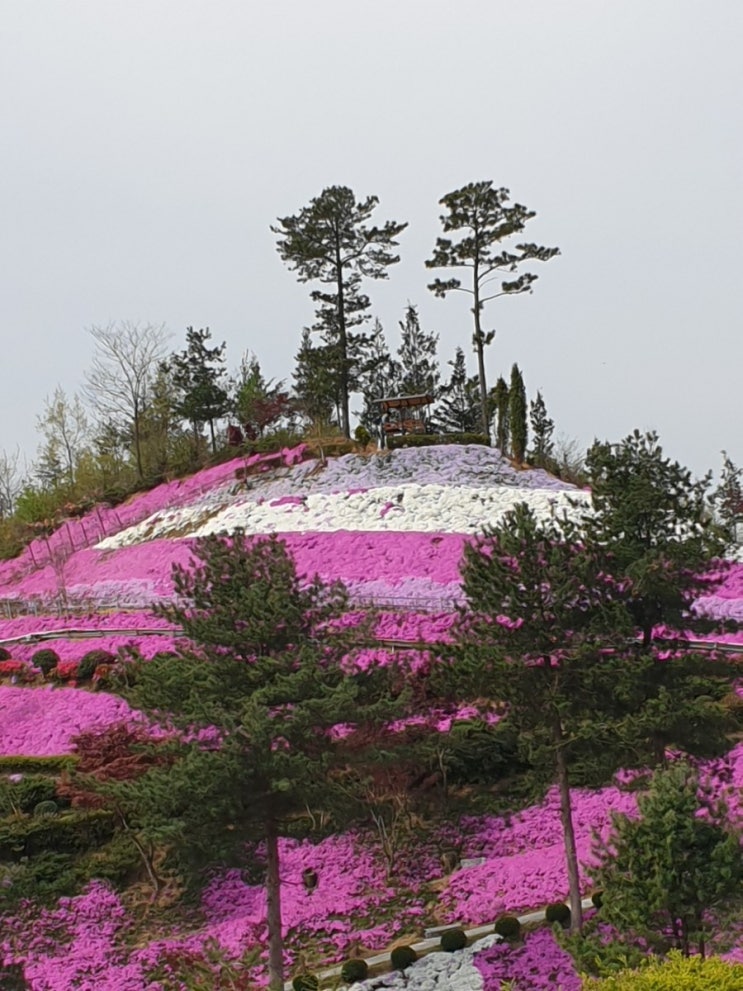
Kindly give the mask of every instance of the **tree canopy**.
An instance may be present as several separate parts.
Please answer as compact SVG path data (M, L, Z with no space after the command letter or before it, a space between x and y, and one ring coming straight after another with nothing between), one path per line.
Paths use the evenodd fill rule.
M271 229L277 236L277 251L302 282L317 282L329 288L312 290L311 298L319 304L318 323L324 330L327 344L337 344L337 357L334 367L339 383L341 427L346 436L350 436L349 396L361 372L354 348L364 344L363 335L353 334L351 329L364 321L370 301L361 290L362 279L385 279L389 266L400 260L394 250L407 224L388 221L379 226L368 223L379 201L376 195L357 201L354 192L346 186L332 186L327 188L296 214L281 218Z
M454 232L459 238L437 237L432 257L425 262L427 268L463 268L468 271L466 285L459 277L437 278L427 287L438 297L444 297L455 290L471 295L474 321L473 345L477 354L482 426L482 432L489 436L488 393L483 349L494 340L495 330L485 331L482 325L482 313L487 302L498 297L531 292L538 275L521 270L521 266L530 261L547 261L559 254L559 248L549 248L523 241L512 247L503 247L502 243L522 234L528 222L537 215L518 203L509 206L510 194L508 189L494 187L492 180L470 183L445 195L439 202L448 211L440 217L444 233Z

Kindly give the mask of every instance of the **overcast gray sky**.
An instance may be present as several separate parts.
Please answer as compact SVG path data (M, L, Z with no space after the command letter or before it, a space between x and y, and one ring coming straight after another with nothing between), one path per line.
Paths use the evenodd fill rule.
M539 215L527 228L527 239L561 247L562 256L540 267L534 294L490 303L484 322L498 331L487 361L491 379L520 362L529 395L541 388L559 430L586 445L595 436L616 441L635 427L658 429L666 450L698 471L719 466L721 448L743 462L740 424L743 294L743 4L738 0L330 0L200 0L5 0L0 6L0 301L3 342L0 448L35 450L35 417L57 384L74 394L93 353L87 327L125 319L168 324L181 348L186 325L209 326L217 340L227 340L230 367L251 348L269 375L289 378L302 327L313 320L309 292L281 263L269 225L336 183L381 198L375 218L410 221L388 281L366 286L393 345L407 300L419 305L423 326L440 334L442 364L472 338L465 297L436 300L425 286L432 276L423 265L440 230L438 199L466 182L491 179Z

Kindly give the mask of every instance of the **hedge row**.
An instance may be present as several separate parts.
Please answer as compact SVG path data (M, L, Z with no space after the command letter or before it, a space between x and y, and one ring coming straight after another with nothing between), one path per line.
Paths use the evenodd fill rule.
M409 447L417 447L452 444L464 445L471 444L490 446L489 440L485 435L477 433L454 433L452 434L417 434L393 435L386 438L387 447L391 450Z

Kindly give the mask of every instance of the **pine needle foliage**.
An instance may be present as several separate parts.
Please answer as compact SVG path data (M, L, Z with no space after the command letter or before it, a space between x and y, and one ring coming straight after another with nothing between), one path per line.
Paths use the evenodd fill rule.
M693 754L720 755L729 748L728 732L735 727L721 704L735 673L727 664L693 655L669 658L668 652L638 650L632 639L633 628L628 603L633 591L629 582L612 574L616 563L602 546L586 541L576 525L567 519L539 522L526 504L519 504L492 528L466 546L461 573L468 606L460 616L454 662L431 677L460 700L499 702L506 706L506 719L518 736L520 752L544 783L556 781L559 788L574 927L580 928L581 914L570 795L571 778L579 773L582 782L602 783L620 766L646 766L664 758L669 744Z
M630 578L632 589L629 605L634 622L642 630L644 646L650 645L653 629L661 623L678 629L693 629L694 616L689 609L707 583L701 576L709 570L710 562L723 553L726 543L724 531L713 521L708 496L710 475L695 480L687 469L664 455L656 433L635 431L617 444L596 441L589 450L586 459L592 496L592 510L583 521L587 539L612 551L616 561L616 573Z
M384 729L399 712L393 688L394 669L378 667L360 671L353 665L353 648L340 622L348 607L346 591L340 584L325 587L318 579L302 582L284 543L276 536L246 540L242 531L210 536L196 539L191 567L174 566L174 603L160 604L155 611L181 627L193 647L136 664L125 693L132 705L191 735L181 758L164 774L158 770L124 786L136 789L169 834L175 851L195 865L244 863L246 837L266 842L270 988L283 986L278 836L295 827L297 818L312 810L340 814L350 810L347 782L361 778L349 764L384 759ZM341 723L348 735L332 732ZM358 627L352 631L355 643L360 639ZM361 738L367 746L351 746Z
M614 814L612 831L605 843L597 840L595 852L599 861L593 877L603 891L602 918L616 927L648 937L660 950L667 949L669 942L687 957L693 949L704 956L706 942L712 932L715 911L741 901L743 870L739 837L731 827L725 805L712 797L711 791L701 783L698 771L687 763L680 762L654 774L649 791L638 798L640 818Z

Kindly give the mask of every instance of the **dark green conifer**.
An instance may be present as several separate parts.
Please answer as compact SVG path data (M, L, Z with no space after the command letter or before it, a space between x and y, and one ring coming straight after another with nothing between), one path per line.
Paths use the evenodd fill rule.
M131 784L151 810L153 824L169 839L182 864L194 866L243 863L245 838L265 840L270 988L283 988L283 975L278 837L309 810L348 810L350 783L360 779L349 768L378 752L370 741L378 741L390 719L398 711L392 699L390 668L376 667L361 673L353 669L353 649L338 622L348 606L343 586L301 581L284 543L275 536L246 540L239 529L230 535L200 537L195 543L192 567L174 566L174 604L161 604L155 611L181 627L194 648L158 656L129 670L126 696L135 707L200 737L183 746L181 757L164 775L154 772ZM351 728L341 739L331 731L340 723Z
M514 460L519 464L523 463L525 457L528 437L526 393L522 374L518 366L515 362L512 367L509 394L509 424L511 443L511 450Z

